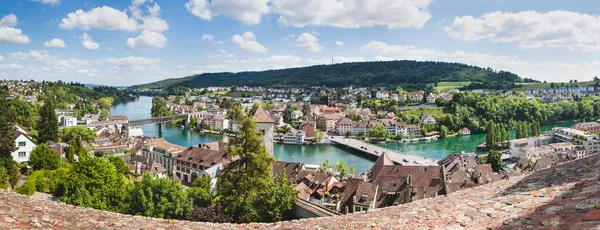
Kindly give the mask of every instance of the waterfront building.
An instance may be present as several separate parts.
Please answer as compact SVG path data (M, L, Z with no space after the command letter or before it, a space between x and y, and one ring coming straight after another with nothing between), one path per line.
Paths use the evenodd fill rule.
M225 118L226 117L222 115L218 115L209 119L208 123L209 127L213 129L215 131L220 131L224 130L229 129L229 120Z
M291 128L291 130L283 136L283 142L286 144L304 144L305 134L302 130L299 131L293 128Z
M322 131L327 132L335 130L336 126L336 123L341 119L347 115L344 113L334 113L332 114L324 114L318 117L317 122L317 128L321 129Z
M227 115L227 113L226 109L221 108L217 105L211 105L207 110L208 114L212 116L217 116L221 115L222 116Z
M173 156L181 152L187 148L169 143L162 138L157 138L155 139L151 139L148 143L144 144L143 148L141 149L141 153L144 157L148 158L152 161L160 164L167 169L170 176L173 172Z
M599 133L600 131L600 123L596 122L585 122L581 123L578 123L572 126L571 128L577 130L593 133Z
M263 137L264 143L268 153L273 155L273 143L274 121L270 113L263 108L262 106L258 106L252 118L257 122L257 128Z
M465 127L460 130L461 135L470 135L471 133L471 131L467 128Z
M312 120L308 121L305 121L305 122L301 124L301 130L305 132L305 136L309 138L315 137L314 136L317 122Z
M13 160L20 163L26 163L30 160L31 153L37 146L33 141L32 137L20 127L18 125L14 125L13 127L16 134L15 145L17 149L11 153Z
M566 142L574 142L579 143L583 145L585 150L590 154L596 153L600 152L600 137L599 135L586 132L570 128L555 127L552 130L554 137L557 141Z
M207 176L211 178L211 187L215 186L220 173L227 165L237 159L229 155L227 149L228 151L229 144L225 142L210 142L212 143L201 144L197 146L191 146L182 151L174 156L174 173L184 184L189 185L196 179L203 176Z
M433 115L424 113L423 115L422 113L421 120L424 122L422 123L429 124L435 124L437 122L434 116Z

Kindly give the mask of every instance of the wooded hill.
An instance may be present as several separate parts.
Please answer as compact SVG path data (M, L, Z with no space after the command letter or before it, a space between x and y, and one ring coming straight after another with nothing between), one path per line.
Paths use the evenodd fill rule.
M401 61L384 61L347 63L328 65L321 65L305 67L274 70L232 73L228 72L222 73L207 73L175 79L169 79L152 83L132 86L133 89L166 89L180 86L187 87L226 86L238 85L271 87L275 86L286 87L320 86L337 87L355 86L364 87L391 86L395 85L408 88L421 87L425 88L427 83L448 82L473 82L468 88L507 89L515 87L515 83L536 82L529 79L523 79L513 73L505 71L497 71L490 68L483 68L457 63L425 61L413 61L403 60Z

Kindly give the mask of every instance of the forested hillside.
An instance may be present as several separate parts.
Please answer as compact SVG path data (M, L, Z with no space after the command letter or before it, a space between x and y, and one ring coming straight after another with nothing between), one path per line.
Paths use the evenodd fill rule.
M532 81L528 79L523 79L513 73L504 71L497 71L490 68L486 69L459 63L408 61L385 61L348 63L329 65L325 65L275 70L233 73L208 73L176 79L169 79L153 83L134 86L131 88L146 89L170 88L179 86L192 87L221 86L241 85L252 86L295 86L316 86L343 87L352 85L366 87L395 85L412 87L419 86L424 86L428 83L433 83L445 81L466 82L473 82L469 87L476 88L503 89L515 87L515 83Z

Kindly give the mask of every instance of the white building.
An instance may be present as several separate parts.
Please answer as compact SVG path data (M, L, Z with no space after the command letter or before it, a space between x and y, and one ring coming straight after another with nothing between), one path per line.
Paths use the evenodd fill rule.
M144 145L141 152L144 157L148 158L152 161L160 164L167 169L170 176L173 171L173 156L178 154L187 148L169 143L162 138L158 139L153 139L148 143Z
M31 154L32 150L37 146L33 141L31 137L22 129L17 125L15 125L15 130L17 137L15 140L15 144L17 148L17 150L16 150L11 154L14 161L21 163L25 163L29 161ZM22 132L18 130L23 130L23 132Z
M421 118L422 122L428 124L433 124L437 122L433 115L429 114L423 114Z
M224 130L229 129L229 120L224 117L225 116L219 115L217 116L212 117L214 118L209 119L208 125L214 130L216 131L220 131Z
M211 105L207 110L208 114L214 116L223 116L227 114L227 113L226 109L223 109L216 105Z
M144 133L142 129L138 127L129 127L126 129L126 133L128 138L135 137L140 137L144 136Z
M77 125L77 119L75 117L71 116L62 116L60 119L60 126L67 127L71 127Z
M305 133L301 130L297 130L293 128L289 132L284 135L283 140L285 144L303 144L305 137Z
M203 176L207 176L211 178L211 187L214 188L220 173L226 165L235 160L236 159L227 154L228 143L224 142L210 142L212 143L201 144L197 146L189 147L174 156L174 174L181 179L184 184L189 185L196 179Z
M427 103L435 103L436 98L436 94L430 93L429 93L426 99L427 101Z
M259 106L253 116L253 118L257 123L257 129L263 136L265 146L269 154L273 155L273 143L274 121L270 113L265 110L262 106Z
M381 90L376 93L376 98L379 99L388 99L389 97L389 92L385 90Z

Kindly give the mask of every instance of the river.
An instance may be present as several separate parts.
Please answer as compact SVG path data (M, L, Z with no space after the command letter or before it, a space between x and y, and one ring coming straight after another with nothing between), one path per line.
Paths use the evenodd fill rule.
M371 167L375 159L369 156L366 156L359 152L334 145L293 145L275 144L274 149L274 157L279 160L294 161L299 161L308 164L319 164L327 160L333 163L340 161L344 161L349 165L355 165L357 173L367 172ZM411 155L422 156L431 159L441 159L453 152L473 152L477 145L485 142L486 134L474 134L476 135L451 137L429 142L392 142L381 144L381 146ZM224 141L223 137L219 135L205 134L175 126L166 125L161 136L158 132L158 124L152 125L141 126L145 136L163 137L170 143L182 146L188 146L217 141ZM150 115L152 97L142 96L139 100L131 102L113 105L111 108L111 115L125 115L131 120L151 117ZM543 125L541 131L547 131L556 126L548 125ZM559 126L570 126L574 123L566 123ZM511 132L511 137L515 136L514 132Z

